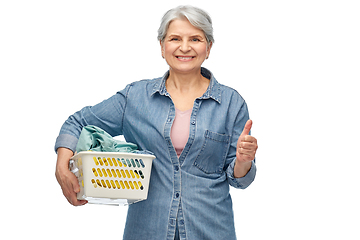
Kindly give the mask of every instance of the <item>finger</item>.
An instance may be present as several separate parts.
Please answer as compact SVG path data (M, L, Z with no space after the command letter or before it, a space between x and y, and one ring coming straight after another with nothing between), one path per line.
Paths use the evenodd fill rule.
M88 202L85 200L78 200L77 197L77 191L76 193L73 189L73 186L70 184L68 184L66 188L66 189L63 190L63 192L65 196L69 203L75 206L85 205Z
M66 181L67 186L71 189L76 193L80 192L80 186L78 180L78 179L74 173L67 169L65 170L66 172L66 177L67 183Z
M250 135L246 135L241 138L241 142L246 142L257 143L257 139L254 137Z
M77 197L77 193L81 192L80 191L80 186L78 180L74 174L72 173L71 172L71 177L69 178L70 182L68 186L69 186L69 189L73 190L70 192L69 199L68 199L71 204L75 206L78 206L83 205L87 203L87 201L83 200L78 200Z
M88 201L84 200L78 200L75 194L75 197L71 198L70 201L69 200L68 198L69 203L70 202L70 204L74 205L75 206L80 206L84 205L88 203Z
M237 150L237 154L240 159L247 160L253 160L255 157L256 152L258 147L257 144L253 143L246 142L242 142L239 144L239 148Z
M255 156L256 150L257 149L252 148L248 149L244 148L239 148L238 150L239 154L244 154L253 156L254 154Z
M59 182L62 188L64 196L65 196L69 203L70 203L75 206L80 205L82 205L78 202L77 197L77 193L80 192L80 186L78 182L78 180L74 174L67 169L66 169L60 178L59 177L60 181Z
M80 192L80 186L77 178L75 176L75 180L73 177L71 180L72 187L74 192L76 193Z
M63 185L65 185L64 186L68 192L74 192L76 193L80 191L80 186L78 182L78 180L74 173L73 173L68 170L67 169L63 179L64 184L60 184Z
M252 125L253 121L252 123L252 120L249 119L246 123L244 127L243 132L242 131L241 136L244 136L249 135Z
M257 148L257 144L253 142L241 141L243 142L241 142L239 147L243 149L252 150L256 150Z
M240 153L240 157L243 159L251 160L254 159L254 155L251 151L251 153Z
M65 198L67 199L69 203L75 206L79 206L84 205L89 202L85 200L79 200L78 201L77 196L74 192L74 194L71 194L71 196Z

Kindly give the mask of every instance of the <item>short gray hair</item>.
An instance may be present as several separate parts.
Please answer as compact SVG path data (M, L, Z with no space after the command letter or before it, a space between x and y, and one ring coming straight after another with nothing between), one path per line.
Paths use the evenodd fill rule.
M205 35L208 44L214 43L213 30L212 25L212 21L210 17L204 10L191 6L179 6L166 12L161 21L161 24L158 30L158 41L162 41L165 39L169 25L173 20L186 18L193 26L203 31Z

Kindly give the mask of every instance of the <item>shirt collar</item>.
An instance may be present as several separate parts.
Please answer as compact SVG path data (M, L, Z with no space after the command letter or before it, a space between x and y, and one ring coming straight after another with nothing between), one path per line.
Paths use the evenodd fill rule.
M201 74L208 79L210 79L210 83L208 88L206 92L198 99L210 99L210 98L216 101L221 104L221 96L220 85L215 78L211 72L207 69L202 67L201 70ZM170 96L166 89L165 82L169 75L169 71L167 71L163 76L163 77L157 79L154 83L154 85L153 90L151 95L153 95L157 92L161 95Z

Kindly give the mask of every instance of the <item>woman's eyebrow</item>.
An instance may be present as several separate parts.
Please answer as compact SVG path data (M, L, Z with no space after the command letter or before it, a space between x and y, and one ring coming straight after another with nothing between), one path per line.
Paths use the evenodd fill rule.
M168 36L169 38L174 37L180 37L180 35L176 34L171 34Z
M197 35L192 35L189 37L194 38L202 38L200 39L204 38L200 35L195 34Z
M201 40L205 39L204 38L204 37L198 34L193 34L195 35L190 35L189 38L199 38ZM182 36L178 34L171 34L167 37L170 38L176 37L178 38L182 38Z

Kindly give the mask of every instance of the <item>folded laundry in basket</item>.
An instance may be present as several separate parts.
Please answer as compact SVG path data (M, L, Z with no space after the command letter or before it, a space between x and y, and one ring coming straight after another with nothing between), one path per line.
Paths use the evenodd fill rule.
M117 140L112 138L112 136L102 129L95 126L90 125L83 127L83 128L79 138L76 149L76 152L92 150L92 151L105 152L135 152L138 148L136 144L126 142Z

